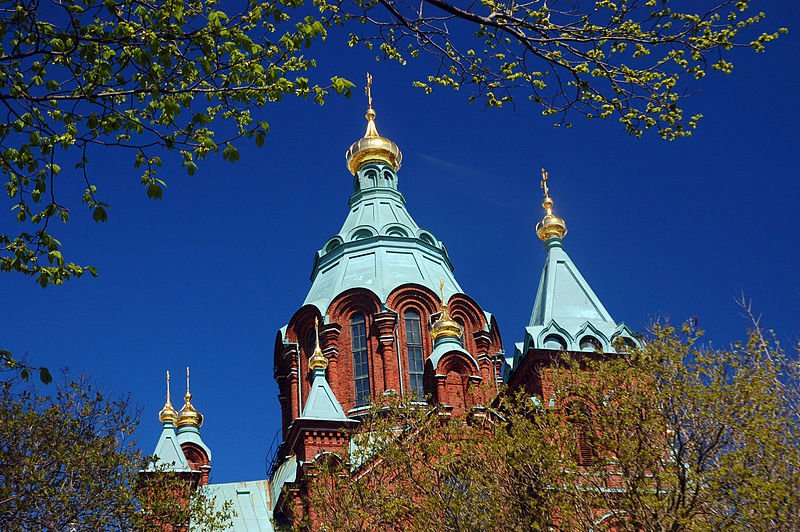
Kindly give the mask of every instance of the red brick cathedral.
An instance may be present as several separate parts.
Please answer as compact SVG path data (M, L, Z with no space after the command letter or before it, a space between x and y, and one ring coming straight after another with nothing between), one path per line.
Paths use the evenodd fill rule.
M425 400L456 416L491 400L504 383L546 401L550 400L547 384L541 381L537 367L550 361L554 352L614 352L614 346L638 343L629 329L613 320L562 247L567 224L555 214L543 170L544 216L536 228L547 254L529 324L510 355L505 355L496 319L465 292L454 277L452 263L443 242L414 222L398 185L402 154L396 143L378 134L368 81L367 133L346 152L347 167L353 177L353 192L348 203L349 211L341 228L315 254L310 288L304 302L277 334L274 349L274 375L279 388L283 440L274 457L269 481L208 485L220 504L231 500L237 513L232 530L273 530L272 521L290 523L302 517L307 470L322 453L341 453L349 443L348 436L369 408L372 398L391 393L424 404ZM161 466L195 478L200 485L207 485L212 453L199 436L202 418L192 406L188 392L185 406L177 413L168 402L160 416L164 427L156 451Z

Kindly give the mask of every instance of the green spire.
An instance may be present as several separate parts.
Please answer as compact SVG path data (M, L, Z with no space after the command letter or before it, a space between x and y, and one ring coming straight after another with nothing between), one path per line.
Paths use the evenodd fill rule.
M514 357L507 359L512 368L516 367L519 359L533 349L547 349L559 351L591 351L614 352L616 338L622 338L625 343L637 345L632 333L624 324L615 322L577 267L563 248L563 237L566 233L566 223L551 212L553 204L547 185L548 174L543 168L541 185L545 196L543 207L546 212L544 219L537 226L537 234L543 240L547 255L540 279L530 320L525 330L525 341L516 345Z

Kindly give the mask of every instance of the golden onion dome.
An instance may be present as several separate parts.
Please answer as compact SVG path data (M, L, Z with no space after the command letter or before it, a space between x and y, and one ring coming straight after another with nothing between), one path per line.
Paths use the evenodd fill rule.
M319 339L319 323L317 318L315 318L315 325L316 341L315 348L309 362L309 367L313 370L320 369L325 370L328 365L328 361L321 349Z
M353 143L345 154L348 168L353 175L365 164L369 162L381 162L387 164L396 172L400 167L402 162L402 154L398 146L392 141L379 135L375 123L376 114L372 106L371 86L372 82L371 74L367 74L366 92L368 97L368 109L365 116L367 120L367 127L364 137Z
M192 396L189 390L189 369L187 366L187 391L184 397L185 403L179 412L176 425L177 427L192 426L198 428L202 427L204 416L198 412L191 402Z
M542 205L546 213L542 220L536 225L536 231L539 238L544 241L554 237L563 238L567 233L566 223L565 220L554 215L552 211L553 201L549 196L549 189L546 183L549 176L545 169L542 169L542 180L540 185L544 192L545 196Z
M431 335L434 341L441 337L447 337L460 339L463 333L463 329L461 325L450 317L448 311L448 307L444 297L444 281L440 279L441 305L440 309L441 313L439 319L433 325L431 331Z
M159 412L159 420L163 423L176 423L178 416L178 412L176 411L171 403L170 394L170 375L168 370L166 373L166 381L167 385L166 392L166 401L164 407Z

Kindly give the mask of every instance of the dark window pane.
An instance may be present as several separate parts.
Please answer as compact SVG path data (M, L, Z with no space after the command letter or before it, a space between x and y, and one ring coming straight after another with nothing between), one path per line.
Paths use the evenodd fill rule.
M354 369L354 380L355 398L356 406L363 406L369 403L370 392L369 369L369 365L366 334L366 322L363 314L357 314L351 318L351 327L352 349Z
M420 314L413 310L405 312L404 320L406 336L406 344L408 359L409 380L411 389L412 396L418 400L424 399L423 378L423 368L424 370L421 328L421 321Z

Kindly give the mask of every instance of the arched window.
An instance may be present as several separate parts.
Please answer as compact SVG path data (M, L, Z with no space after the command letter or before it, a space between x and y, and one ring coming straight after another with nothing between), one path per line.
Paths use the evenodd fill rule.
M369 404L370 390L369 367L366 328L366 321L363 314L356 314L351 319L351 331L354 377L355 402L356 406L363 406Z
M553 334L547 336L544 340L544 348L552 350L566 350L566 343L560 336Z
M421 321L420 314L414 310L410 310L405 313L404 317L406 344L408 358L409 380L412 397L418 400L424 399L423 378L424 365L423 358L423 352L421 332Z
M593 465L597 455L592 436L592 427L591 412L587 404L577 400L570 403L565 410L566 419L572 428L576 439L577 455L577 460L578 464L586 466Z
M599 340L593 336L587 335L582 338L579 343L581 351L594 352L602 352L602 346Z

